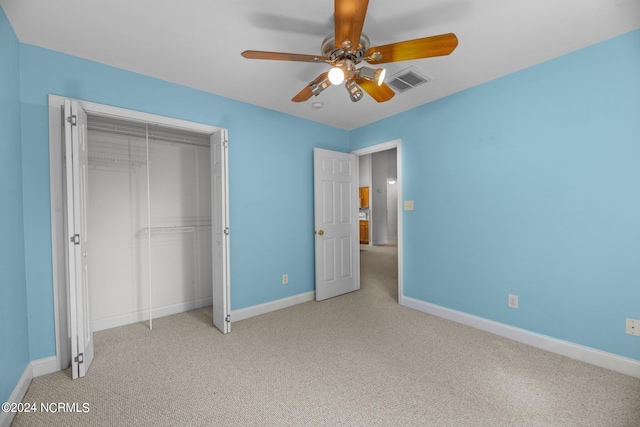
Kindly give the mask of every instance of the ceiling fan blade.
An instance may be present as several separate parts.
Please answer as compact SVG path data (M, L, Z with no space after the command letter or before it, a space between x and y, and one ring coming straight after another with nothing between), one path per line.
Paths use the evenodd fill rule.
M303 102L307 100L313 96L313 93L310 87L310 86L307 85L296 95L292 98L293 103L294 102Z
M334 20L335 43L338 48L341 48L341 43L346 40L350 41L354 48L358 48L364 23L369 0L334 0L335 15Z
M383 83L379 86L375 83L371 81L363 79L356 79L356 81L360 87L378 102L384 102L389 100L395 96L395 92L387 85Z
M458 46L458 40L454 33L450 33L400 42L381 46L371 47L365 53L366 58L377 52L381 54L381 58L377 60L371 59L366 60L371 64L377 64L425 58L449 55Z
M331 85L331 84L328 78L328 72L324 72L311 82L296 95L292 99L293 102L302 102L308 100L311 96L316 95ZM311 88L315 86L315 90Z
M306 62L325 62L330 60L330 58L317 55L312 55L288 53L276 52L260 51L249 50L242 52L242 56L249 59L276 60Z

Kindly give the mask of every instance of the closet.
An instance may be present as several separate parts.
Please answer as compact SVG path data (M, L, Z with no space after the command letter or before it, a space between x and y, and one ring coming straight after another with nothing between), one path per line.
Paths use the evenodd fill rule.
M88 234L90 238L89 274L92 330L96 331L151 319L174 313L212 305L212 269L211 164L210 134L201 133L141 122L94 115L87 115L88 164Z
M224 128L49 94L49 139L52 261L56 339L56 366L62 371L72 364L72 379L85 376L93 358L93 331L144 321L151 330L155 318L213 304L213 325L224 334L231 332L229 258L230 233L229 228L228 135Z

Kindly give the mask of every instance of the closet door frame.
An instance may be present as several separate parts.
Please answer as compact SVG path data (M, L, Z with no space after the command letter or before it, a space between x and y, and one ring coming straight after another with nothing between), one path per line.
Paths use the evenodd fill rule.
M66 243L64 223L65 219L64 196L64 161L62 148L63 142L63 120L61 112L66 100L77 101L80 107L89 115L105 116L127 120L138 121L203 133L213 134L223 129L226 135L227 130L219 127L162 116L80 100L49 94L49 136L51 223L52 255L53 283L56 344L55 368L52 364L42 370L42 374L66 369L70 360L70 349L67 308L66 275L67 262L65 254ZM227 274L223 284L226 294L230 296L230 282ZM228 197L223 197L224 210L228 213ZM229 259L228 246L225 258ZM228 183L228 168L225 177Z

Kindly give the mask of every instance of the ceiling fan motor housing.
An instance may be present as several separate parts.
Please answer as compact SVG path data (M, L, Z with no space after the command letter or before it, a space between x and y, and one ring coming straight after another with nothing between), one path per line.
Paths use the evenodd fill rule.
M368 36L362 32L359 45L358 46L345 49L337 48L335 42L335 35L327 36L322 43L321 48L322 55L331 59L331 64L341 59L348 59L357 64L364 57L364 53L369 49L370 43Z

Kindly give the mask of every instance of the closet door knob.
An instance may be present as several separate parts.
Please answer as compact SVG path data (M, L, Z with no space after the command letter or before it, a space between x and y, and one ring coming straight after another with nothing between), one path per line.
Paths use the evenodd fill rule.
M324 230L319 230L317 233L317 234L322 236L324 234Z

